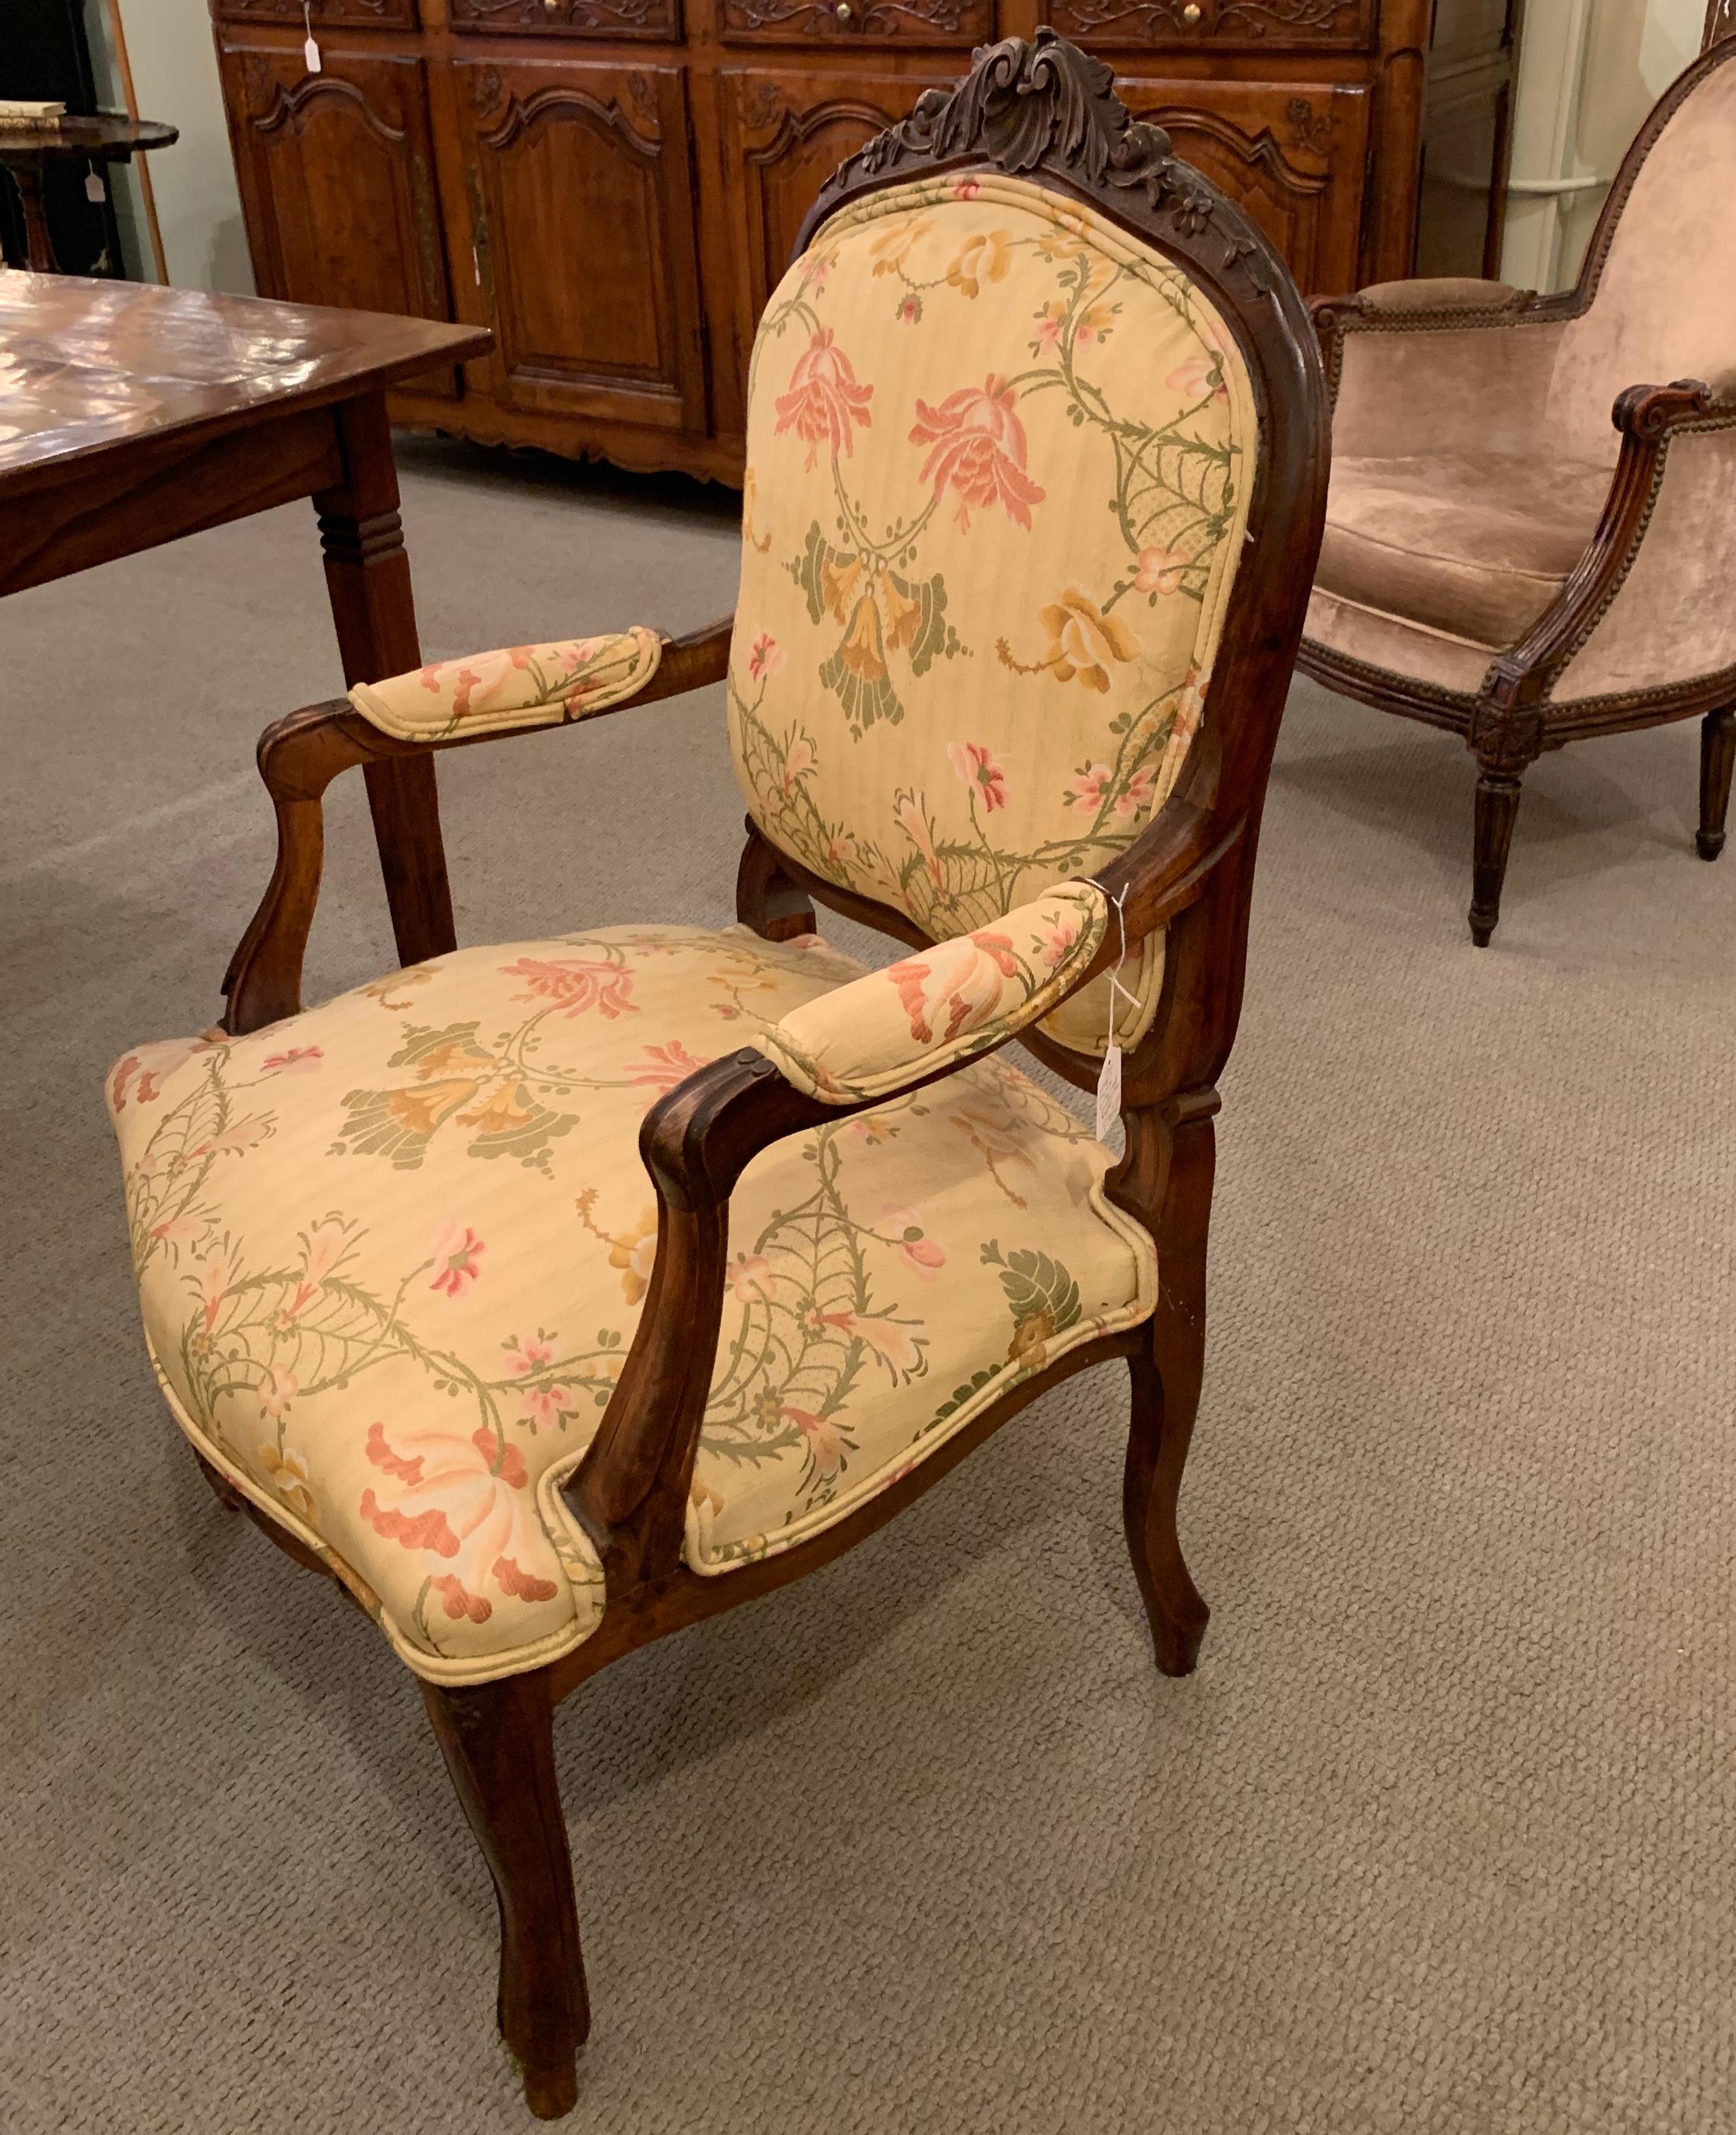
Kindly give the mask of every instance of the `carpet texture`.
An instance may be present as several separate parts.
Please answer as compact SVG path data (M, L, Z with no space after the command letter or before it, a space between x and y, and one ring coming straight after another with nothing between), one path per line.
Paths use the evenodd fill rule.
M1471 767L1453 741L1296 686L1267 810L1242 1036L1224 1086L1206 1387L1182 1510L1189 1556L1216 1612L1194 1679L1157 1678L1118 1526L1125 1376L1105 1368L1035 1405L892 1528L822 1576L617 1665L563 1709L559 1749L597 2017L572 2128L658 2135L771 2128L853 2135L1164 2130L1177 2135L1627 2135L1726 2131L1736 2119L1736 1673L1733 1666L1736 866L1692 857L1695 733L1679 727L1568 750L1529 776L1496 946L1466 940ZM0 2118L7 2132L515 2131L530 2124L492 2022L495 1905L407 1677L368 1624L213 1501L156 1394L138 1333L100 1077L126 1045L209 1022L227 954L268 872L269 821L250 753L265 719L339 689L310 514L298 506L7 601L4 899L5 1455ZM727 923L741 821L716 693L444 759L440 771L462 940L637 919ZM729 496L408 442L405 517L430 656L630 623L691 627L730 607L737 546ZM309 996L376 976L391 960L359 780L333 790L331 851Z

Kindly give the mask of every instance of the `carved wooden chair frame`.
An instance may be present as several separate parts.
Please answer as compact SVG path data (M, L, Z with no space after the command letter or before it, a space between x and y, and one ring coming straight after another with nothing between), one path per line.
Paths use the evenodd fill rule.
M1319 356L1299 297L1267 240L1113 97L1109 68L1046 31L983 49L956 90L927 91L912 115L849 159L820 194L796 249L846 201L917 176L983 167L1022 174L1083 201L1192 275L1232 331L1253 377L1261 444L1247 535L1197 738L1177 789L1138 840L1095 879L1123 908L1129 949L1156 927L1168 930L1162 999L1150 1031L1126 1059L1122 1103L1127 1145L1105 1191L1157 1240L1160 1292L1153 1319L1076 1348L1009 1393L891 1487L815 1538L718 1578L698 1576L682 1562L683 1525L721 1314L730 1191L751 1158L776 1140L868 1106L823 1103L796 1090L757 1051L724 1057L693 1074L649 1111L640 1144L659 1201L655 1261L637 1331L595 1439L564 1492L606 1566L607 1606L597 1632L554 1664L471 1687L422 1686L436 1735L495 1881L501 1919L499 2026L521 2066L531 2111L556 2118L576 2100L575 2055L590 2021L552 1739L553 1708L585 1679L626 1652L811 1572L891 1519L1018 1410L1074 1372L1118 1357L1131 1368L1132 1417L1124 1493L1124 1527L1162 1671L1179 1676L1192 1668L1207 1615L1177 1541L1176 1502L1201 1387L1217 1080L1238 1024L1258 821L1321 535L1327 466L1327 400ZM227 1030L241 1034L294 1013L322 864L322 795L341 771L495 737L395 742L340 700L292 714L266 729L258 757L279 827L277 868L226 976ZM750 825L737 884L739 917L771 941L812 930L814 899L917 946L928 941L903 914L810 875ZM666 644L657 673L632 708L722 681L728 662L731 622ZM1099 1063L1027 1029L1023 1042L1072 1084L1091 1087ZM409 963L453 947L449 908L399 951ZM273 1540L312 1569L326 1569L273 1522L254 1513ZM1106 941L1077 984L1112 963L1119 939ZM254 1509L207 1466L225 1501Z
M1736 425L1736 396L1697 380L1629 385L1615 398L1611 418L1622 441L1606 503L1589 544L1555 599L1516 644L1495 657L1474 698L1366 664L1305 637L1298 660L1302 669L1330 688L1376 708L1460 733L1477 760L1472 897L1468 919L1474 943L1487 946L1497 923L1523 773L1540 755L1573 741L1699 717L1702 721L1697 853L1709 861L1722 852L1736 753L1736 669L1656 687L1551 704L1553 689L1608 608L1635 561L1651 517L1672 436ZM1310 307L1335 404L1347 336L1352 333L1469 329L1502 331L1527 323L1564 322L1583 317L1593 302L1619 220L1646 160L1677 110L1714 70L1736 59L1736 41L1714 36L1720 0L1712 0L1705 48L1655 107L1631 146L1605 201L1576 283L1552 295L1505 291L1500 284L1468 284L1465 302L1435 309L1390 310L1357 297L1316 298Z

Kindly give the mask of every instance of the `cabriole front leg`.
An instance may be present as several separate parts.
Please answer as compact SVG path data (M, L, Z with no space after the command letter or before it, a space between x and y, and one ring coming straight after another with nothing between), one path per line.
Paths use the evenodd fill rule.
M423 1681L422 1687L433 1726L463 1809L481 1846L495 1886L501 1927L497 2015L500 2032L521 2067L527 2105L539 2118L557 2118L571 2110L577 2099L576 2055L591 2026L569 1855L554 1760L552 1692L546 1669L474 1687L449 1689Z

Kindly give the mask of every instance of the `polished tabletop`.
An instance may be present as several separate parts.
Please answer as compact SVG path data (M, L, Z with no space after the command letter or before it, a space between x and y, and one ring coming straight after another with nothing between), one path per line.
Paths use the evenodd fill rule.
M0 487L13 492L55 479L72 462L131 443L184 431L188 442L257 422L264 414L322 404L486 352L491 338L485 328L352 310L316 307L111 280L0 270Z
M39 162L63 158L127 162L133 152L167 148L178 140L178 128L165 123L133 119L123 115L63 116L54 127L10 125L0 119L0 162L12 158Z

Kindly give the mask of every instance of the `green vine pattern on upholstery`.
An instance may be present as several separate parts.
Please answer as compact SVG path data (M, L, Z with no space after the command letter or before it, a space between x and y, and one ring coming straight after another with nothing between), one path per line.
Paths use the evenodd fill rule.
M1185 274L1081 205L1026 180L987 174L916 182L868 196L830 218L772 296L756 341L750 381L742 574L728 697L732 747L752 814L773 843L820 877L903 910L938 942L990 926L1065 878L1094 873L1131 844L1171 791L1197 729L1245 529L1258 430L1250 380L1225 324ZM1045 1028L1079 1050L1101 1053L1110 1033L1109 983L1100 978L1053 1012ZM1159 937L1139 945L1115 1034L1131 1043L1153 1014L1163 966Z
M654 1193L636 1146L646 1106L701 1067L863 981L861 967L820 943L667 927L612 929L450 955L364 987L247 1038L147 1045L121 1060L109 1078L147 1335L172 1411L201 1453L346 1580L413 1669L442 1682L482 1680L541 1664L591 1634L604 1605L600 1564L560 1495L615 1386L648 1288L657 1232ZM1073 1116L998 1057L970 1063L943 1082L778 1144L750 1164L732 1198L725 1312L688 1517L686 1561L708 1575L788 1547L886 1488L994 1398L1079 1343L1148 1317L1156 1290L1151 1240L1102 1196L1106 1155Z

